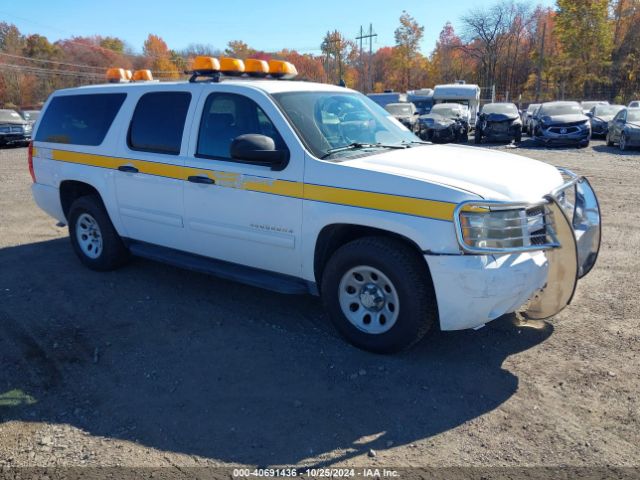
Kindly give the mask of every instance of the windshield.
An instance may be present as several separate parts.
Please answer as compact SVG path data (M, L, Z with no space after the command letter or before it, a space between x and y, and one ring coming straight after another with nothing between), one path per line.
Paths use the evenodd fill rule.
M494 103L492 104L487 104L482 107L482 113L488 114L492 113L511 114L518 114L517 107L513 104L504 104Z
M458 106L455 106L439 104L433 107L430 112L432 114L437 114L446 117L452 118L462 114L462 108Z
M617 114L621 110L626 107L620 105L597 105L594 110L594 116L613 116Z
M33 110L29 111L25 111L23 112L24 116L27 120L35 121L38 119L40 112L41 111L36 110Z
M605 102L601 101L584 101L586 102L582 102L581 105L583 110L589 110L595 106L605 104Z
M396 115L411 115L412 113L411 104L389 104L384 107L390 114Z
M0 110L0 122L19 122L23 121L22 117L16 112L12 110Z
M539 112L542 116L567 115L565 114L582 114L583 111L580 105L576 103L569 103L567 104L547 104L542 106Z
M640 108L636 109L630 110L627 111L627 122L639 122L640 120Z
M532 113L541 105L539 104L530 104L527 109L527 113Z
M295 129L303 142L316 157L321 158L329 155L340 157L354 154L356 150L348 150L332 153L331 150L355 144L380 144L401 146L413 142L421 142L418 138L380 106L362 94L349 92L342 93L330 92L286 92L272 95ZM362 154L363 150L358 150L357 154ZM386 148L381 145L373 148Z

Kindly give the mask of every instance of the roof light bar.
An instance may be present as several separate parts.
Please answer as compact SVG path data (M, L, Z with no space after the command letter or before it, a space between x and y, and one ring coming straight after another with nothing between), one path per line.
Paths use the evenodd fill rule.
M240 77L241 76L256 77L260 78L269 77L276 79L290 79L295 77L298 72L294 65L288 62L279 60L273 60L267 61L256 59L248 59L244 61L236 58L224 57L219 60L213 57L201 56L196 56L193 61L191 70L184 73L191 73L190 82L195 82L201 77L208 77L209 81L218 82L224 76Z

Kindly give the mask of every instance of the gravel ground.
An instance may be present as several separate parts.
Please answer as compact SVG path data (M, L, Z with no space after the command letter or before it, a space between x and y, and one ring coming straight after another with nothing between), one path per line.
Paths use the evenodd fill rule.
M175 466L274 465L414 466L530 466L637 467L640 456L639 361L640 212L640 151L622 154L597 140L588 149L535 149L525 143L519 148L488 146L570 168L589 177L600 197L604 222L603 247L594 272L581 281L573 304L548 322L523 322L513 315L496 320L480 331L435 332L410 351L397 356L377 356L356 350L336 337L315 297L281 295L139 259L117 272L97 273L84 269L72 253L65 228L61 228L35 206L30 195L25 149L0 150L0 466Z

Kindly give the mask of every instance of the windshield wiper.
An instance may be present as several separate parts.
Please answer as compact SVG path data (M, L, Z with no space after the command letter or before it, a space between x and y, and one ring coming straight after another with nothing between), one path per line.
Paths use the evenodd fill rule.
M419 144L420 145L430 145L433 143L425 141L411 140L413 141L403 141L402 144L405 145Z
M399 149L403 149L408 148L407 144L399 144L393 145L378 143L367 143L353 142L353 143L346 145L329 149L325 154L320 157L322 159L326 158L335 153L343 151L352 150L356 150L370 148L380 148Z

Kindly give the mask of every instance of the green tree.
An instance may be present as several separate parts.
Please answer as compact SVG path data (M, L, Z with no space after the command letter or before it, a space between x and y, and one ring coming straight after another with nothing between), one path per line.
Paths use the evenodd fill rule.
M120 54L124 53L125 46L124 42L120 39L116 37L111 37L107 36L100 39L99 43L100 47L108 49Z
M585 98L595 95L601 95L602 89L610 83L608 72L611 58L613 29L609 17L609 0L557 0L556 31L559 40L561 51L559 62L559 77L566 87L562 89L566 94Z

